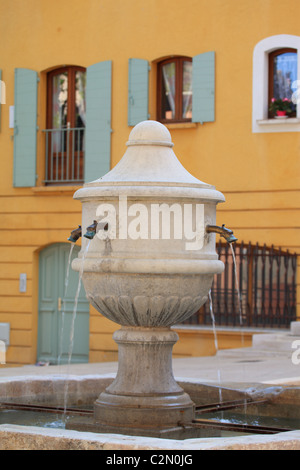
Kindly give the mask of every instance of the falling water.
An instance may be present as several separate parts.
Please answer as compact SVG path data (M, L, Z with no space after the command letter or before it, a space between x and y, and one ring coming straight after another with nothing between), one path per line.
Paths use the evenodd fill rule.
M234 249L232 245L233 244L230 244L233 260L234 269L235 281L235 285L238 298L238 302L239 316L240 327L244 326L243 325L242 310L242 305L240 292L238 283L237 270L236 259ZM244 333L242 329L241 334L242 345L244 345Z
M68 364L70 364L73 350L74 338L74 334L75 324L77 309L79 295L81 287L82 276L83 274L84 262L86 255L88 251L91 240L89 240L87 244L86 248L83 254L82 261L79 274L79 278L78 285L75 297L74 304L70 334L70 342L68 360Z
M80 268L79 275L78 285L74 301L74 305L73 309L71 325L70 334L70 339L68 357L68 367L69 367L71 363L74 341L75 323L77 311L78 300L81 287L82 276L83 276L84 261L86 257L90 244L91 240L89 240L85 249L83 253L82 260ZM64 415L66 415L67 400L68 388L68 381L66 381L64 396Z
M69 276L72 253L75 245L76 244L72 243L70 249L68 260L67 268L66 272L64 290L63 302L62 315L62 322L60 330L59 352L58 361L58 365L60 365L62 353L62 348L63 338L64 326L65 316L66 304L66 300L67 290L69 282Z
M212 322L213 331L214 335L214 339L216 352L218 351L218 343L216 329L215 322L215 318L213 310L213 305L211 291L210 289L209 294L209 304L210 314Z
M235 285L238 297L238 301L239 315L240 326L244 325L243 324L242 315L242 306L240 293L238 284L237 269L236 259L234 249L230 242L231 253L232 251L233 264L235 280ZM213 330L216 353L218 352L218 343L216 329L215 318L213 310L213 305L211 291L210 289L209 294L209 307ZM222 402L221 376L220 368L218 368L218 372L219 394L219 401ZM242 344L244 344L244 336L243 331L241 332L242 336Z
M211 289L209 292L209 306L210 314L212 322L213 331L214 335L214 340L216 352L217 355L218 349L218 344L216 328L215 322L215 318L213 310L213 304L212 300ZM222 400L222 396L221 379L221 375L220 368L218 368L218 373L219 393L219 401L221 404Z
M242 310L242 304L239 286L238 284L237 269L236 259L234 249L231 243L230 242L230 246L232 254L234 268L235 282L236 292L237 290L238 301L239 315L240 327L244 326L243 325ZM244 332L245 331L241 330L241 336L242 348L244 345ZM244 413L246 416L247 410L247 401L245 398L244 405Z
M234 267L235 280L235 284L238 297L238 301L239 313L240 326L244 325L243 324L242 315L242 306L240 292L238 283L237 270L236 259L234 249L232 245L232 243L230 243L230 246L232 254Z

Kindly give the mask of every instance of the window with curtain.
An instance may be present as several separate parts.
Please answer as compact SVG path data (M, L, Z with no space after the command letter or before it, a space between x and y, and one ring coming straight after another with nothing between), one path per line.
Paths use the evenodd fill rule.
M278 49L269 53L269 104L273 98L278 99L282 99L286 98L291 101L294 90L292 85L297 79L297 49L285 48L283 49ZM296 115L296 105L294 110L293 115Z
M157 119L162 122L166 123L171 122L190 122L192 118L192 59L187 57L173 57L158 63L157 76Z
M48 73L47 80L47 129L45 130L46 138L46 175L45 180L46 184L69 184L83 181L84 155L85 144L84 139L85 134L86 112L85 92L86 84L86 73L85 68L70 66L54 70Z

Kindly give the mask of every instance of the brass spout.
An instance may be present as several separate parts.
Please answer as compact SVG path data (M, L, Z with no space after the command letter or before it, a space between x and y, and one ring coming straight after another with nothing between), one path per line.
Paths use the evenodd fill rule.
M87 230L83 237L85 237L89 239L93 239L96 234L97 225L98 225L97 221L95 219L93 223L93 224L87 227Z
M102 229L106 231L108 230L108 223L105 224L100 222L99 224L95 219L93 223L93 224L87 227L87 230L83 237L85 237L91 240L92 239L93 239L96 234L96 231Z
M206 232L209 233L217 233L224 238L225 238L228 243L232 243L237 241L238 239L233 235L233 231L229 229L226 228L224 224L223 224L221 228L220 226L208 225L206 227Z
M77 229L74 229L71 233L70 238L69 236L68 241L73 242L71 243L76 243L76 241L82 236L82 232L80 224Z

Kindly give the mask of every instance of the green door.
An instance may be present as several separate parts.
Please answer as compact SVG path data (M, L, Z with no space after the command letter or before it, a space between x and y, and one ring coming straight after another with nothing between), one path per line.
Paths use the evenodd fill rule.
M75 306L75 299L79 283L79 273L72 270L70 265L69 270L68 283L66 287L66 278L71 245L62 243L51 245L41 251L39 261L39 307L38 330L38 362L48 362L52 364L67 363L69 359L70 344L73 344L71 360L72 363L81 363L88 362L89 350L89 304L86 298L82 283L78 299L77 309ZM78 257L79 247L74 246L71 259Z

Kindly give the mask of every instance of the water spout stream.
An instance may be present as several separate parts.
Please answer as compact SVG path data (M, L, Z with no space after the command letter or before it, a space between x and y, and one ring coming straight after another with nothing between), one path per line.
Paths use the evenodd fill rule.
M82 276L83 274L84 262L86 255L88 251L91 240L89 240L85 250L83 254L82 261L79 274L79 278L78 285L75 297L74 304L70 334L70 342L68 360L68 364L70 364L72 356L74 341L75 322L76 318L77 308L79 295L81 287Z
M219 349L218 344L217 334L216 329L215 318L213 310L213 303L212 299L211 290L209 292L209 304L210 314L212 322L213 331L214 335L214 340L216 352L216 356L217 354ZM220 367L218 367L217 376L218 374L219 394L219 401L221 404L222 400L222 396L221 379L221 374Z
M212 322L213 331L214 335L214 340L216 352L218 352L218 343L216 329L214 312L213 311L213 305L211 291L210 289L209 294L209 304L210 314Z
M66 299L67 291L69 283L69 276L71 261L73 251L75 244L76 243L71 243L71 245L68 260L67 268L66 272L64 289L63 304L61 319L60 337L59 346L58 364L59 366L61 362L62 352L63 337L64 329L65 315L66 305Z
M231 249L234 267L235 285L238 298L238 302L239 316L240 326L243 326L242 309L242 305L240 292L238 283L237 270L236 258L234 249L231 243L230 246Z
M232 254L235 282L235 287L237 292L238 300L239 318L240 326L242 329L243 325L242 307L242 303L241 296L239 286L237 272L237 266L235 252L233 247L231 243L230 246ZM245 330L241 329L241 339L242 347L244 347L245 340L244 335L244 331ZM247 400L245 400L244 405L244 413L246 416L247 410ZM243 375L244 373L244 368L243 370Z
M238 300L239 321L241 327L243 326L242 309L242 305L240 292L238 283L237 268L235 253L232 243L229 243L232 255L235 281L235 288L237 292ZM214 341L216 352L216 356L219 349L216 329L216 325L215 318L213 310L213 303L211 289L209 292L209 308L213 331L214 337ZM220 404L222 401L221 375L220 366L217 371L218 376L219 392L219 398ZM244 345L244 334L242 330L241 333L242 345Z
M70 339L68 357L68 369L71 363L71 362L74 343L75 323L77 311L78 301L79 296L80 292L84 266L84 261L86 257L91 241L92 240L89 240L85 249L83 252L82 260L80 268L79 275L78 285L74 301L74 305L73 309L71 325L70 334ZM66 415L67 402L68 388L68 381L66 381L66 383L64 393L64 409L65 413L64 414Z

